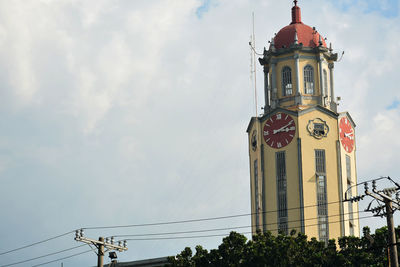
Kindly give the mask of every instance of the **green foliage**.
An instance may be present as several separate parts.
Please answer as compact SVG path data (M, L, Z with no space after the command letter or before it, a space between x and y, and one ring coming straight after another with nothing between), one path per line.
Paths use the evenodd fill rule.
M245 236L235 232L231 232L227 237L223 238L222 242L217 249L213 249L209 251L200 246L196 246L194 256L191 249L187 247L179 254L174 257L169 257L170 266L191 266L195 267L208 266L223 267L227 266L232 267L250 266L254 267L305 266L305 267L312 266L329 267L338 266L387 266L388 261L387 256L387 228L385 227L376 230L374 234L370 234L370 230L367 227L363 229L364 235L362 238L352 236L340 237L337 244L334 239L329 240L328 244L321 242L314 238L308 239L306 235L292 231L289 236L281 233L276 236L268 232L255 234L252 240L248 240Z

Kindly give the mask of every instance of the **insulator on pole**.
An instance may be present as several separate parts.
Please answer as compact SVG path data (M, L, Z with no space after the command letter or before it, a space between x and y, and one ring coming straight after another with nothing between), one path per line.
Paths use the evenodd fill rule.
M369 187L368 188L368 183L366 182L365 181L364 186L365 191L368 191Z

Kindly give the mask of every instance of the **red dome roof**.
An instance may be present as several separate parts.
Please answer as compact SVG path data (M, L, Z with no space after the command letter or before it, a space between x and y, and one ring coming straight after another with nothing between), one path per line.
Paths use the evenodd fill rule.
M322 46L327 47L324 38L315 30L309 26L302 23L301 20L301 16L300 9L297 4L295 0L295 5L292 9L292 23L289 25L281 29L275 37L274 42L275 47L278 49L285 47L289 47L295 43L295 35L297 31L298 44L302 43L304 47L319 47L320 38L322 42Z

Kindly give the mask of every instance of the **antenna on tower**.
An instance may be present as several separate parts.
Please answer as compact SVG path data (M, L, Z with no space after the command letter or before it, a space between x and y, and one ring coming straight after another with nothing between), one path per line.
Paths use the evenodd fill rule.
M345 52L343 50L341 56L339 59L339 60L336 61L339 62L341 61L343 57Z
M251 49L251 77L253 81L254 85L254 89L255 109L255 115L257 118L258 114L258 108L257 95L256 76L256 60L255 43L255 39L254 20L254 12L252 12L252 34L250 44L249 42Z

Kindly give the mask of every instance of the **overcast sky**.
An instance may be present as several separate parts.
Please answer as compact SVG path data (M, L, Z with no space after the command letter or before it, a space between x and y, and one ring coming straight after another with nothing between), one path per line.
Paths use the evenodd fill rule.
M0 253L83 227L135 224L192 219L250 213L249 169L246 127L254 112L254 94L250 77L250 52L248 44L252 30L250 17L255 13L256 48L260 53L274 34L291 22L292 1L260 0L124 0L54 0L18 1L0 0L0 208L2 212L0 226ZM399 181L400 133L400 33L399 2L395 0L300 0L303 23L316 27L339 54L345 50L344 57L335 66L335 88L337 96L341 96L339 111L349 111L356 123L358 181L364 181L386 174ZM209 249L218 247L221 237L182 240L128 241L128 252L118 253L122 262L177 254L186 246L202 245ZM251 225L250 216L226 220L135 228L88 230L85 236L96 239L101 236L197 230ZM0 264L12 263L79 245L71 234L30 248L0 256ZM92 252L63 261L65 266L92 266L96 264L96 255ZM19 265L29 266L88 250L84 247ZM361 220L361 226L379 227L385 225L385 219ZM258 79L259 103L263 103L262 81ZM201 234L225 234L230 231L215 231ZM395 214L395 225L400 223L400 211ZM262 68L258 65L257 76L262 77ZM61 266L60 261L46 266ZM247 232L250 228L242 228L237 232ZM369 203L363 199L362 207Z

